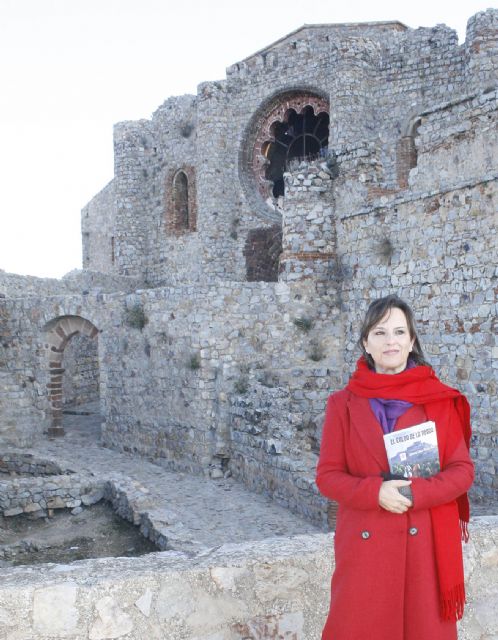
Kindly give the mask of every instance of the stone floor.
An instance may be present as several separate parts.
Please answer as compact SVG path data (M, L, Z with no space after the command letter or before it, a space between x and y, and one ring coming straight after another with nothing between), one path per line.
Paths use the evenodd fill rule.
M171 472L142 458L104 448L99 444L101 419L93 406L86 406L75 409L75 414L65 414L63 423L66 434L63 438L42 440L31 452L36 456L53 458L62 466L77 472L91 473L100 478L119 480L123 477L139 483L145 488L154 508L164 509L176 515L177 520L200 546L215 547L224 543L257 540L278 536L286 536L320 532L316 526L274 502L269 497L251 492L233 478L211 479L179 472Z
M179 472L171 472L142 458L104 448L99 444L101 418L95 405L75 407L74 412L64 414L65 437L51 440L45 438L31 451L35 456L52 458L62 466L77 472L90 473L100 479L125 480L139 483L150 499L152 508L164 510L173 515L181 530L188 532L194 547L215 547L228 542L242 542L267 538L319 532L320 528L282 507L266 496L251 492L233 478L211 479ZM472 516L486 515L494 512L490 505L472 505Z

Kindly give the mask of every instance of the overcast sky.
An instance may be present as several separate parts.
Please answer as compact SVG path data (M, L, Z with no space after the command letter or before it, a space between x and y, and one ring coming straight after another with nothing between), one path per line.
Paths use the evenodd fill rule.
M350 0L346 2L278 0L252 0L248 1L202 0L177 1L161 0L0 0L0 138L3 146L0 156L0 269L14 273L58 277L81 265L80 210L113 177L112 126L116 121L148 118L168 96L195 92L199 82L224 78L226 68L306 23L329 23L398 20L413 28L444 23L458 31L460 42L464 42L467 19L478 11L498 6L498 2L465 0L404 2Z

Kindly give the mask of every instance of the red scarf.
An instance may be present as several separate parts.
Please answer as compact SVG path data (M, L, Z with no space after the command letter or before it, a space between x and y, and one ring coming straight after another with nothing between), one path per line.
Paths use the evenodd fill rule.
M435 422L438 440L441 470L445 468L445 463L459 442L462 434L468 449L470 445L471 428L470 421L470 407L465 397L457 390L442 383L431 368L427 366L416 366L394 375L376 373L370 369L363 355L357 362L357 368L346 387L353 393L361 397L404 400L414 404L423 405L428 419ZM465 600L463 565L461 539L468 541L469 504L467 493L457 498L458 514L461 523L459 529L455 502L439 505L430 509L439 582L441 612L444 619L462 619Z

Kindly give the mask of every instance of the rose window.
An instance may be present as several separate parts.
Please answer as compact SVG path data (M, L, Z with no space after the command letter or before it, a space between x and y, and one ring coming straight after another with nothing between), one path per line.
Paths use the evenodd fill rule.
M261 127L254 147L253 164L259 190L264 199L277 198L284 195L284 174L292 160L313 159L326 154L329 134L329 122L328 105L325 100L311 94L301 94L281 102L270 111Z

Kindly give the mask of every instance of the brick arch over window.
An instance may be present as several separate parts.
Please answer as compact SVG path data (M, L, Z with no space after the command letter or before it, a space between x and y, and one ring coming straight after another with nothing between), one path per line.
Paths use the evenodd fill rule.
M178 235L196 230L197 210L195 171L192 166L183 166L183 167L172 170L167 174L165 191L166 197L166 217L165 224L167 235Z
M67 315L55 318L47 323L44 327L44 343L50 379L48 385L48 394L52 415L49 436L61 436L65 434L62 425L63 405L62 388L63 384L62 380L64 371L63 364L63 356L65 348L71 338L77 335L82 335L92 340L97 340L99 331L95 325L83 317Z
M417 166L417 148L415 144L415 139L418 133L418 129L421 124L421 116L416 116L410 120L409 124L401 138L398 140L396 158L397 180L400 188L405 189L408 187L408 179L410 171Z

